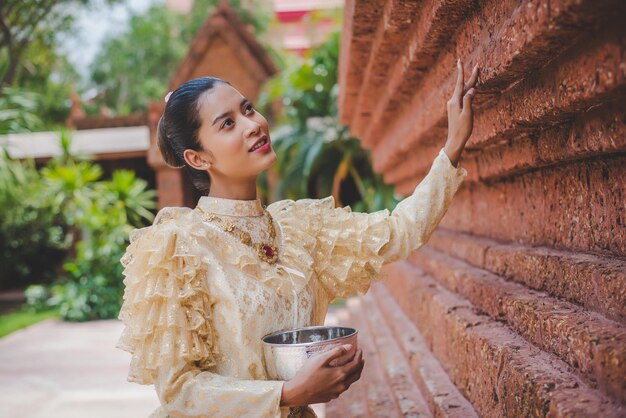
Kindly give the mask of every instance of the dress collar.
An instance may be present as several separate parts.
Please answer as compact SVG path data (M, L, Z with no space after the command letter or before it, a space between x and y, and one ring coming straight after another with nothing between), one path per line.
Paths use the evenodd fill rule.
M248 200L243 200L231 199L208 196L201 196L198 202L198 206L206 212L220 215L237 216L258 216L263 214L263 206L260 199Z

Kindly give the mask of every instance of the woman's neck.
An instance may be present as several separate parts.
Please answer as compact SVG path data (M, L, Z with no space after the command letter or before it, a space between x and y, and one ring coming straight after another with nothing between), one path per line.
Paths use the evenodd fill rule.
M211 184L208 196L228 199L243 200L253 200L257 198L256 189L256 178L252 180L242 181L231 181L227 182L219 181L212 181Z

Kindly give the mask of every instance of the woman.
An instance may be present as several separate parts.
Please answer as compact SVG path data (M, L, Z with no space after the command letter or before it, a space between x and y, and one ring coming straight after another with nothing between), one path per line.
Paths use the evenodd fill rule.
M372 214L351 212L349 208L335 208L333 198L278 201L264 208L256 196L256 177L275 163L276 156L271 146L268 123L230 83L211 77L190 80L171 93L159 124L158 145L167 165L187 168L195 185L203 194L195 208L166 207L159 211L152 226L134 230L123 259L126 291L119 318L126 324L117 346L132 353L128 381L155 385L161 405L152 417L315 417L308 405L333 400L359 378L364 364L361 351L345 346L312 358L291 381L267 381L260 337L278 330L323 324L329 302L356 293L365 293L385 263L401 259L426 242L439 222L467 172L456 164L472 130L472 99L478 70L475 66L467 85L463 86L463 69L459 60L456 88L448 104L449 132L447 142L436 157L429 172L411 196L400 202L391 214L387 209ZM351 360L343 366L329 367L330 361L343 355Z

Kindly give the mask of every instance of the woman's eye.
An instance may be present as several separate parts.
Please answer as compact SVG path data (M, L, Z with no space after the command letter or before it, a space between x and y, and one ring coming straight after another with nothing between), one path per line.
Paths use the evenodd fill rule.
M226 128L231 126L235 123L234 122L231 118L226 118L221 126L222 128ZM245 108L244 109L244 113L246 114L250 114L254 112L254 106L251 104L247 104Z

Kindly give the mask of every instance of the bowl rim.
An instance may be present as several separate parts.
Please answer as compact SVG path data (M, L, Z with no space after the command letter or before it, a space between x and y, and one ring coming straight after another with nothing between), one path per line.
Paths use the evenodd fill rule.
M301 347L315 345L320 345L331 342L335 342L354 337L358 334L358 330L354 328L350 327L342 326L330 326L323 325L319 326L315 326L303 327L292 329L277 331L267 334L261 338L262 343L268 346L279 347ZM267 338L276 335L288 332L317 329L321 328L325 329L332 328L347 329L353 331L347 335L313 343L309 342L303 343L295 343L291 344L277 343L271 343L264 340Z

